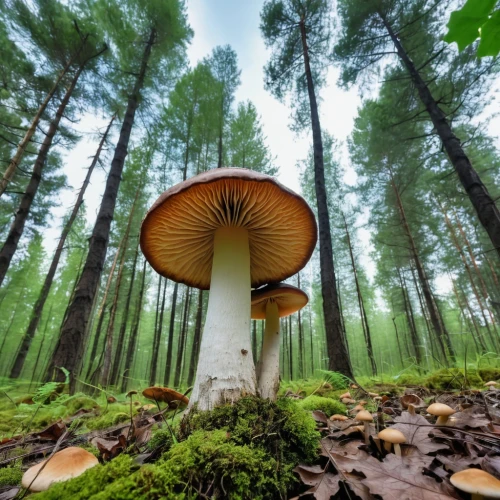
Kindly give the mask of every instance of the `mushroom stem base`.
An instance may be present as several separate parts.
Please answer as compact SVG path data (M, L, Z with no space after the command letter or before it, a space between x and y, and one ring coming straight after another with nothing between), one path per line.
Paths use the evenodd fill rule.
M280 334L279 313L277 304L271 300L266 303L266 320L263 346L260 360L258 364L258 387L260 396L265 399L276 400L277 394L279 387L279 365L280 343Z
M250 273L250 256L248 230L237 227L221 227L215 231L210 294L205 324L201 344L196 377L190 402L190 406L196 403L199 410L208 410L226 402L233 402L246 395L255 395L256 391L255 369L251 352L250 319L251 286Z

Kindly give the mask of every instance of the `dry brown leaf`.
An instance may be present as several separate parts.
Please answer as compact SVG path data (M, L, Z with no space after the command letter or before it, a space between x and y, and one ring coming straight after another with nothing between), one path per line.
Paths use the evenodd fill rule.
M429 422L422 416L417 414L412 415L408 412L403 412L401 416L395 417L394 421L397 423L391 427L400 431L405 435L407 444L411 444L417 447L419 451L425 454L448 448L446 444L434 442L432 440L429 436L429 432L433 430L433 426L429 426Z
M494 456L486 456L484 457L481 465L482 469L496 477L500 480L500 458L499 454Z
M316 410L312 411L312 416L317 423L319 423L323 424L327 426L328 424L328 419L326 415L323 411L319 410Z
M108 439L97 437L91 440L91 444L97 448L101 454L104 460L108 460L114 458L124 450L126 446L127 442L125 436L121 435L116 439Z
M486 417L485 413L477 413L475 407L471 407L460 412L458 412L451 416L447 424L447 425L456 427L461 428L477 428L489 425L490 419Z
M35 435L41 440L53 441L57 441L64 433L66 431L66 427L65 423L60 420L56 422L40 432Z
M406 394L400 398L401 406L402 404L403 408L407 409L410 404L414 406L416 408L421 408L426 406L425 402L419 397L417 395L413 394Z
M0 500L10 500L15 498L19 492L21 488L19 487L15 487L11 488L9 487L8 489L4 490L0 489Z
M330 500L331 496L335 495L339 489L339 475L335 475L326 469L318 465L313 466L299 465L293 469L299 476L302 482L307 485L312 487L308 490L300 495L298 497L308 496L320 500Z

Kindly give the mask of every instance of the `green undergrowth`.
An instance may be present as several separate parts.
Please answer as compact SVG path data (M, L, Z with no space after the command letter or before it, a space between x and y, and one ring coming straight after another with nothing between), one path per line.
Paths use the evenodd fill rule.
M193 498L248 499L285 498L290 487L295 481L292 469L300 462L312 462L317 456L319 434L315 429L315 423L310 414L294 401L285 398L274 403L256 398L244 398L231 405L221 406L209 412L203 412L193 409L183 420L177 432L178 443L174 445L163 428L155 434L148 448L159 445L169 449L153 464L148 464L139 468L130 457L123 455L104 465L99 465L89 470L79 477L64 483L54 485L46 492L36 495L41 500L68 498L79 500L90 499L94 500L171 499Z
M346 411L346 406L337 399L328 398L315 395L312 395L302 400L297 400L296 403L306 410L310 411L319 410L323 411L328 417L334 414L344 414Z
M15 486L20 484L22 477L23 473L21 469L21 465L20 461L16 461L16 463L7 467L0 468L0 488L7 486Z

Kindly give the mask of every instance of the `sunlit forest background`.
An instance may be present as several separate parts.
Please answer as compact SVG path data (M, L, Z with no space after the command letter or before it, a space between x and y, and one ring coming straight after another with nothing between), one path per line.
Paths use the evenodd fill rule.
M313 377L318 370L337 370L351 377L390 381L408 380L445 367L474 368L499 366L500 329L500 216L496 205L500 192L498 137L494 137L499 65L496 57L477 58L475 43L462 50L443 41L450 12L457 7L453 1L403 0L380 1L385 17L377 17L365 0L250 2L254 21L253 36L260 38L253 65L265 69L259 74L240 66L241 55L229 43L239 27L224 11L230 2L212 2L222 22L209 28L224 33L223 25L233 24L227 42L214 46L208 41L200 58L189 50L201 51L192 20L198 4L176 0L92 0L69 2L50 0L0 0L0 286L0 375L37 383L63 377L68 370L76 383L117 387L121 393L133 387L157 384L187 389L193 383L208 293L159 277L145 260L138 245L141 221L151 204L166 189L201 172L221 167L242 167L271 175L304 196L319 218L320 238L311 262L288 282L306 291L311 301L303 310L282 320L281 379L286 381ZM266 103L249 100L245 81L257 86L277 105L286 119L268 123ZM263 336L264 321L252 320L253 359L258 360ZM357 104L355 116L347 116L343 98ZM327 205L319 202L323 170ZM334 328L325 328L325 313L332 315ZM325 279L326 268L334 270L333 279Z

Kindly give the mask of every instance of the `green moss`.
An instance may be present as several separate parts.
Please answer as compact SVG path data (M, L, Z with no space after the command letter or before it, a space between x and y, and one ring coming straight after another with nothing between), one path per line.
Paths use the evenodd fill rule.
M323 411L328 417L334 414L343 414L347 411L345 405L340 402L336 400L315 395L312 395L302 400L298 400L296 403L306 410L310 411L319 410Z
M92 410L99 407L98 403L93 399L85 395L81 394L76 394L68 399L62 404L67 408L68 415L72 415L76 414L80 410Z
M483 368L478 369L478 373L484 382L500 380L500 368L490 367L485 367Z
M473 370L467 370L466 377L463 369L455 368L450 368L437 371L428 377L425 382L425 386L431 389L446 390L466 388L475 386L480 387L483 383L477 371Z
M425 385L426 381L425 377L417 373L408 371L394 377L393 378L397 385L402 386L406 386L413 385L420 386Z
M173 442L171 431L167 429L159 429L154 431L152 436L147 445L148 449L152 451L153 450L160 449L166 452L172 446Z
M86 427L90 430L96 430L105 429L114 425L130 420L130 409L127 405L115 404L109 406L107 410L101 415L94 418L89 418L85 423Z
M6 486L15 486L20 484L23 474L23 473L18 465L7 467L0 469L0 488Z

